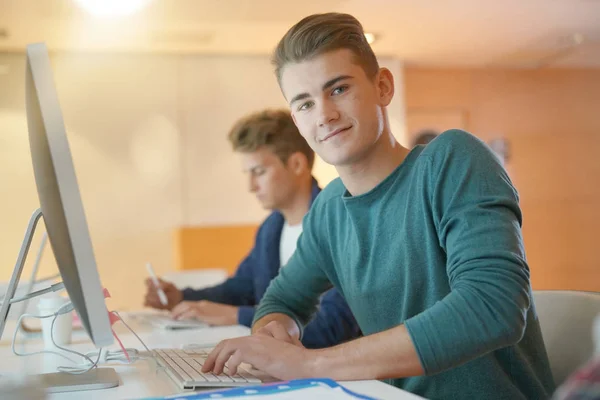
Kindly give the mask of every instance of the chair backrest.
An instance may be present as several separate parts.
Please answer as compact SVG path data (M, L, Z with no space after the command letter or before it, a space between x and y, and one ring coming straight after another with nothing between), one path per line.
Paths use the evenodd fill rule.
M560 385L571 373L590 359L594 351L593 334L593 325L595 317L600 313L600 293L590 292L551 290L547 291L533 291L534 302L539 320L553 375L556 385Z

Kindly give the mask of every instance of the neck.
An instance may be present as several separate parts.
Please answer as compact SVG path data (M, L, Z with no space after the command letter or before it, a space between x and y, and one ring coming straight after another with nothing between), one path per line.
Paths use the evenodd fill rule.
M296 225L301 223L304 217L309 210L312 196L312 177L309 177L299 188L294 194L286 206L280 208L279 210L284 217L285 221L290 225Z
M354 196L366 193L374 188L393 172L404 160L409 150L400 145L388 129L386 129L373 148L363 157L358 161L351 164L337 167L336 168L341 179L350 194Z

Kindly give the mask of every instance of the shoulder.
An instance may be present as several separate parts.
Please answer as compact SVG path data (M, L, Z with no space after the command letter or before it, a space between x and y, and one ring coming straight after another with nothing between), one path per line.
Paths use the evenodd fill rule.
M501 161L496 154L487 144L477 137L467 132L460 130L450 130L443 133L427 145L422 152L423 159L430 160L431 169L429 174L434 185L445 181L448 190L453 191L464 181L468 187L477 187L479 191L484 189L492 193L504 193L511 197L518 198L518 193Z
M280 232L284 224L284 218L282 214L278 211L274 211L268 215L266 219L260 224L257 234L257 238L266 235L271 234L275 232Z
M321 192L317 198L321 202L327 202L333 199L340 198L345 193L346 189L340 178L338 177L331 181Z
M496 156L486 143L472 134L462 130L454 129L445 131L427 145L420 154L425 157L440 161L449 158L474 158L481 159L490 158L497 160Z
M341 199L346 190L346 188L339 177L329 183L319 194L316 198L314 203L313 208L317 209L320 208L325 207L325 205L334 201L341 201Z

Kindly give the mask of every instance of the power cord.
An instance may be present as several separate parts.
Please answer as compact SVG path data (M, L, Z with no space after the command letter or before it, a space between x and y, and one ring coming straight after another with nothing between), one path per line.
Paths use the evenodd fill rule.
M18 352L15 347L16 338L20 329L22 320L27 317L42 319L54 317L51 327L51 339L53 344L59 349L69 353L77 355L87 360L91 364L88 368L60 366L56 369L60 372L64 372L74 374L81 374L89 371L97 366L99 358L94 362L91 358L84 354L59 346L54 339L54 325L58 316L71 312L74 308L71 302L69 302L60 307L55 313L44 315L24 314L20 316L17 322L17 327L14 333L11 348L14 354L18 356L28 356L42 354L53 354L61 357L69 361L74 364L78 364L75 361L63 354L52 350L44 350L35 352L23 353Z
M102 349L86 353L87 356L91 358L99 356L100 358L100 363L104 363L112 361L115 361L127 364L133 363L139 360L151 358L157 361L154 353L150 350L142 339L138 335L125 321L121 316L118 311L113 311L119 318L119 319L125 326L137 339L143 346L148 353L148 357L142 356L137 348L125 348L126 353L122 350L112 350Z
M54 335L54 325L58 316L68 313L74 310L73 303L69 302L58 309L55 313L44 315L24 314L20 316L14 333L11 347L14 354L18 356L28 356L40 354L53 354L62 357L77 366L58 366L57 371L73 374L83 374L102 364L109 362L119 362L129 364L136 362L143 359L152 358L158 364L156 357L134 330L126 323L117 311L113 311L119 318L119 319L140 342L148 353L149 357L143 357L137 349L133 348L125 348L125 351L121 350L110 350L103 348L83 354L73 350L62 347L55 342ZM64 354L50 350L45 350L27 353L21 353L16 350L15 345L17 336L21 326L21 320L27 317L42 319L54 317L51 326L51 339L54 346L62 351L79 356L84 359L83 363L78 363Z

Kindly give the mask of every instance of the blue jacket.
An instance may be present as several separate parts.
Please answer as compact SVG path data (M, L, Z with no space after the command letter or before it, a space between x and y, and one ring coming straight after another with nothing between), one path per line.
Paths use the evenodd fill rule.
M279 244L284 223L284 216L278 212L272 212L260 226L256 235L254 248L239 266L234 276L217 286L199 290L189 288L183 289L183 299L189 301L206 300L224 304L239 306L238 323L250 327L253 320L255 309L263 296L271 280L277 276L280 266ZM331 289L322 296L319 310L310 323L305 327L302 340L303 345L308 348L320 348L329 347L357 337L361 335L360 329L345 300L337 290ZM320 191L317 182L313 180L311 205Z

